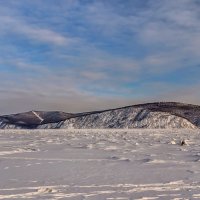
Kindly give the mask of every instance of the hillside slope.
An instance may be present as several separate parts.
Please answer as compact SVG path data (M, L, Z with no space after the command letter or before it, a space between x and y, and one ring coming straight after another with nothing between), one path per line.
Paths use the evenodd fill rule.
M48 124L39 126L38 128L72 128L79 129L83 128L88 129L93 128L93 129L116 128L197 128L192 123L185 119L168 113L162 112L152 112L143 108L139 108L129 107L124 109L108 111L101 113L92 114L84 116L69 119L63 122L54 124Z
M65 120L74 116L74 114L61 112L55 111L50 112L38 111L28 111L30 112L16 114L10 115L5 115L0 117L0 128L12 127L21 128L37 128L38 125L52 123L57 123L61 121Z
M33 111L12 115L6 115L0 117L0 129L13 128L42 128L40 129L49 128L200 128L200 106L193 105L189 104L178 103L172 102L160 102L156 103L141 104L118 108L99 111L80 113L49 112Z

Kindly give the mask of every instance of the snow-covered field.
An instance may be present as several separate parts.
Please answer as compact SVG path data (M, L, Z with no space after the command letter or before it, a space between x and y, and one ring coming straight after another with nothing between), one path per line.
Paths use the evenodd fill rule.
M60 130L0 130L0 199L50 199L97 200L102 200L106 199L111 200L135 200L172 199L176 200L187 199L200 199L200 130L174 129L165 129L147 130L143 129L101 130ZM187 145L180 145L182 139L186 141Z

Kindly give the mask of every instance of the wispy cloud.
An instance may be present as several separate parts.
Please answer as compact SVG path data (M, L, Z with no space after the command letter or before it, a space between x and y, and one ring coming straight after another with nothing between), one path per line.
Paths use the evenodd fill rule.
M11 17L7 16L3 16L0 20L1 24L1 33L6 34L11 34L9 33L17 34L21 34L27 38L31 39L32 40L45 43L50 44L61 46L64 46L69 44L70 43L76 41L72 38L68 38L59 33L53 31L48 29L37 27L39 26L34 27L34 25L27 24L27 23L22 21L18 19L15 19Z

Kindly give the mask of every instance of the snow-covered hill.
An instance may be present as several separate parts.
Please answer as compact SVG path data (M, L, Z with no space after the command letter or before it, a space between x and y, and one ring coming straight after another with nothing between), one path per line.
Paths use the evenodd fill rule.
M57 123L51 124L42 125L37 128L75 128L79 129L83 128L87 129L92 128L144 128L197 128L192 123L185 119L168 113L160 112L150 112L149 110L145 110L141 108L136 108L130 107L119 110L108 111L101 113L88 115L69 119L65 121L58 124Z
M10 115L0 117L0 129L17 129L28 128L47 129L51 128L53 129L57 128L68 129L73 128L78 129L85 128L83 129L94 128L92 129L99 128L200 128L200 106L196 106L188 104L165 102L167 103L157 103L143 104L130 106L114 109L82 113L73 114L69 113L57 112L47 112L33 111L25 113L20 114Z

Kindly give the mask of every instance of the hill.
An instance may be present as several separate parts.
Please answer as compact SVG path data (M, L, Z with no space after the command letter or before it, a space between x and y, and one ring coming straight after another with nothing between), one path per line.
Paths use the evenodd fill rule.
M44 128L200 128L200 106L190 104L186 104L174 102L157 102L155 103L140 104L117 108L98 111L87 112L79 113L68 113L56 111L47 112L43 111L31 111L24 113L15 114L11 115L6 115L0 116L0 129L13 128L24 128L28 129L39 128L43 129Z

